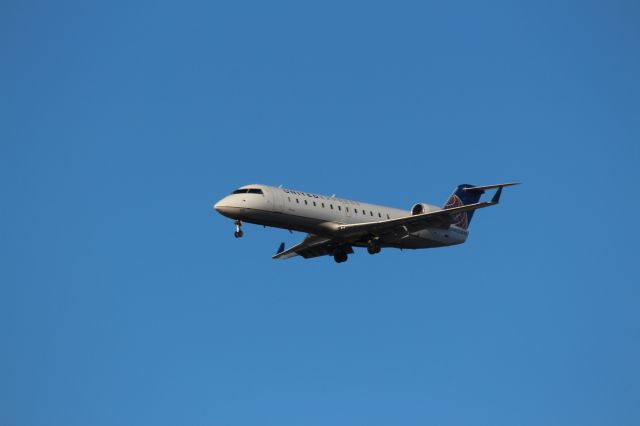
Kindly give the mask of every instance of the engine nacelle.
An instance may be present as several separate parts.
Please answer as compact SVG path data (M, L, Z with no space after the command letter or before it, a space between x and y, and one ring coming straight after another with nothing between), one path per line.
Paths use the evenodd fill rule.
M417 215L442 210L439 207L423 203L418 203L412 206L411 213L413 215Z

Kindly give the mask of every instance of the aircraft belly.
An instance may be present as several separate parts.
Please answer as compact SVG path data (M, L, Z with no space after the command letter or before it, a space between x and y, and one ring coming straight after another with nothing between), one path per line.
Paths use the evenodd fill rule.
M400 248L416 249L425 248L433 248L459 244L464 242L464 240L446 230L431 230L428 229L404 236L394 237L384 240L383 245Z
M391 247L411 249L429 248L442 247L448 244L438 241L431 240L420 237L410 235L403 238L393 240L389 241L385 240L382 245Z

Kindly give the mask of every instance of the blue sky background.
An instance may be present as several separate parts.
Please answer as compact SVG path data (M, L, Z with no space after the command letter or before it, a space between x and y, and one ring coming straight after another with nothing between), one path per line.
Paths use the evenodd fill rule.
M637 267L640 105L640 6L635 1L437 2L193 2L133 1L104 3L8 1L0 5L0 222L0 424L7 425L541 425L640 425L640 295ZM386 250L374 257L361 250L340 266L330 259L271 261L279 242L294 244L304 235L246 225L244 239L234 240L232 222L212 212L211 205L239 185L258 182L407 208L420 201L442 204L458 183L487 184L514 180L525 184L505 191L501 205L476 214L467 245L415 252Z

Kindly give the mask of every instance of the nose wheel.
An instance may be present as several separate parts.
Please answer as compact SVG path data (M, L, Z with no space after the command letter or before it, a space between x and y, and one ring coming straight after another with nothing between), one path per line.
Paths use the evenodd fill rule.
M234 233L235 238L241 238L244 234L241 228L242 224L241 221L237 220L235 223L236 227L236 231Z

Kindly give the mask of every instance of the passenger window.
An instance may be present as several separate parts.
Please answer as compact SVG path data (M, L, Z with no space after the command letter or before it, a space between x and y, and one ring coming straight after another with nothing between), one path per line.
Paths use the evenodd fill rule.
M296 199L296 203L299 203L299 199L297 197Z
M331 203L330 205L330 209L333 209L333 205Z
M322 208L325 208L325 204L323 202L322 204Z
M387 216L387 219L391 219L390 218L389 214L385 215Z
M309 205L308 204L307 200L304 200L305 205Z
M316 202L314 200L313 202L313 206L316 206Z
M364 210L362 211L363 215L366 215L366 211Z
M349 207L346 207L346 212L349 212Z
M354 212L357 214L358 213L357 209L354 208Z
M288 201L291 202L291 198L289 197L288 196Z
M341 207L342 206L338 205L338 210L341 211Z
M378 214L379 218L382 218L381 214L379 211Z

